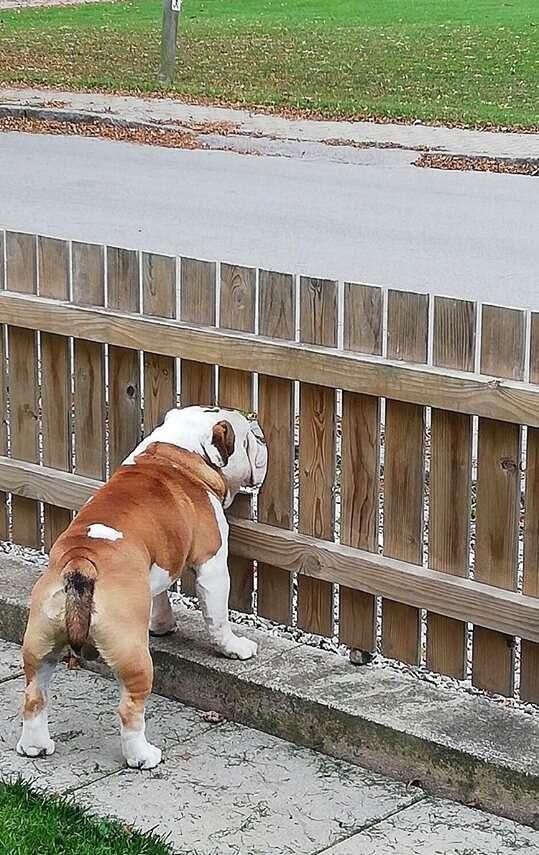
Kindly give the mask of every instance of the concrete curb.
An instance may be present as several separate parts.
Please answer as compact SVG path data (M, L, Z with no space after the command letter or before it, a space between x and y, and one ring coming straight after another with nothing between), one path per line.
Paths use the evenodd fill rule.
M269 733L418 786L435 795L448 797L539 828L539 719L481 697L437 687L394 669L373 667L357 668L335 655L241 627L239 631L257 640L261 648L257 660L243 663L217 658L207 642L199 613L186 611L179 615L176 635L152 641L156 693L205 709L216 710L224 716ZM25 627L29 590L40 572L34 565L7 557L0 558L0 638L20 644ZM93 670L105 670L97 663Z

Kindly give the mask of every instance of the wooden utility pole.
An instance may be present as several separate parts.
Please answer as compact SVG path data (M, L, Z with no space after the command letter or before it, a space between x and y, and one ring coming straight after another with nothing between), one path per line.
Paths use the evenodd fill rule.
M163 0L163 16L162 27L161 50L160 81L164 85L169 86L173 83L174 77L176 57L178 25L182 0Z

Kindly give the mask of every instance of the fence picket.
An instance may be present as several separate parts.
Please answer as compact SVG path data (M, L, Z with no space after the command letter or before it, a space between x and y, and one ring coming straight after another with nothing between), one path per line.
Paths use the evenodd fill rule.
M521 429L519 425L481 418L479 423L477 496L476 559L474 579L513 590L516 583L518 540L518 509L520 494L520 467ZM525 313L520 311L483 305L481 349L481 369L484 374L519 379L524 375ZM509 696L513 694L514 660L514 645L511 637L480 627L474 627L472 667L472 682L476 687Z
M433 408L431 416L430 515L429 528L429 566L434 569L460 576L469 575L469 538L472 437L472 418L464 414L453 413ZM475 303L445 298L434 298L433 360L435 365L467 371L474 371L475 349ZM432 670L460 679L466 675L466 624L431 612L427 616L427 666Z
M424 407L388 399L386 406L384 474L384 554L419 564L422 562L423 545L424 489ZM424 363L427 357L428 313L428 296L391 290L388 295L388 358ZM384 655L410 663L418 663L420 659L420 610L383 598L382 607L382 647Z
M37 335L34 331L17 327L8 327L10 425L11 429L11 456L33 462L38 462L37 430L38 426L37 347ZM8 290L31 294L37 293L37 265L35 236L21 233L6 232L6 286ZM35 501L21 496L12 495L12 537L15 542L29 547L39 547L41 543L39 504Z
M258 519L262 522L290 530L293 525L294 386L292 381L259 375L259 420L272 453L269 457L267 476L258 500ZM259 280L259 334L276 338L293 340L295 333L295 320L294 279L291 275L260 271ZM288 572L260 562L257 567L257 604L258 614L283 624L292 623L291 604L291 576Z
M172 357L145 351L143 356L144 368L144 431L146 435L161 423L167 411L176 406L176 360ZM176 262L175 258L147 253L142 253L143 313L153 317L176 318Z
M115 346L109 346L109 406L108 410L109 428L109 449L110 471L114 471L139 442L141 437L140 365L138 351ZM113 247L107 247L107 305L112 308L135 312L140 312L139 271L139 258L137 252Z
M221 268L221 283L220 326L252 333L255 328L255 296L256 272L252 269L223 264ZM222 368L219 374L219 392L218 397L220 405L247 410L252 410L252 373ZM252 612L252 598L254 587L254 563L245 559L231 556L229 562L231 582L230 607L245 612ZM232 512L235 516L247 518L251 516L252 503L249 496L239 495L235 501Z
M335 390L307 383L300 383L299 501L299 530L305 534L310 534L322 539L333 540L334 532L335 435L336 399ZM337 336L337 285L333 281L303 277L300 281L300 337L302 341L335 347ZM325 581L299 576L297 597L298 611L297 620L300 627L308 631L328 636L333 635L333 586Z
M6 332L4 324L0 324L0 455L5 456L8 450L7 441L7 419L6 372L7 364L6 357L5 336ZM7 493L0 491L0 540L5 541L9 539L9 523L8 514ZM0 291L5 288L4 268L5 264L5 241L4 232L0 230Z
M527 457L526 480L524 566L523 593L535 597L539 597L539 428L529 428L527 439ZM521 650L520 696L522 700L539 705L539 645L523 639ZM539 313L532 313L530 365L530 382L539 384Z
M43 442L43 465L67 471L71 470L71 443L70 424L71 402L71 370L68 338L48 333L41 333L41 387ZM40 236L38 240L39 292L41 296L62 300L69 300L69 247L68 242ZM70 524L72 513L66 509L44 504L44 549L49 550L59 535Z
M378 549L380 422L380 401L376 397L345 392L343 393L342 414L341 509L341 543L374 552ZM346 283L344 298L344 349L380 355L382 351L382 293L380 288ZM342 643L361 650L374 651L376 644L376 598L370 594L341 586L339 598L339 636Z
M210 326L215 326L216 298L216 263L181 258L181 290L180 315L182 321ZM181 368L181 402L183 407L193 404L215 404L214 366L182 359Z
M80 474L100 479L105 478L106 466L105 441L105 346L99 343L82 339L74 339L74 403L75 471ZM104 278L104 251L102 246L72 242L72 273L73 303L80 305L104 306L105 301Z

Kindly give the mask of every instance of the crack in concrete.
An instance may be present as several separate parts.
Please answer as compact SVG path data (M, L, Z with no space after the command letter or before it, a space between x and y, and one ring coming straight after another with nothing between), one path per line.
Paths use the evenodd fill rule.
M312 855L324 855L324 853L330 853L335 847L388 820L404 812L422 802L428 799L428 795L425 792L403 807L398 807L384 815L371 820L356 828L348 834L340 839L332 842L331 844L310 854Z
M24 673L23 671L19 671L12 675L1 678L0 679L0 685L4 684L11 681L24 677Z

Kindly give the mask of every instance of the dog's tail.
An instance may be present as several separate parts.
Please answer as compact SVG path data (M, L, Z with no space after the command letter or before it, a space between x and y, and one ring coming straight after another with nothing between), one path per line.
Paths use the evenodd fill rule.
M94 589L97 576L96 566L90 560L83 558L77 558L67 562L62 572L66 596L65 613L66 630L69 644L76 656L80 656L81 649L88 637L93 606Z

